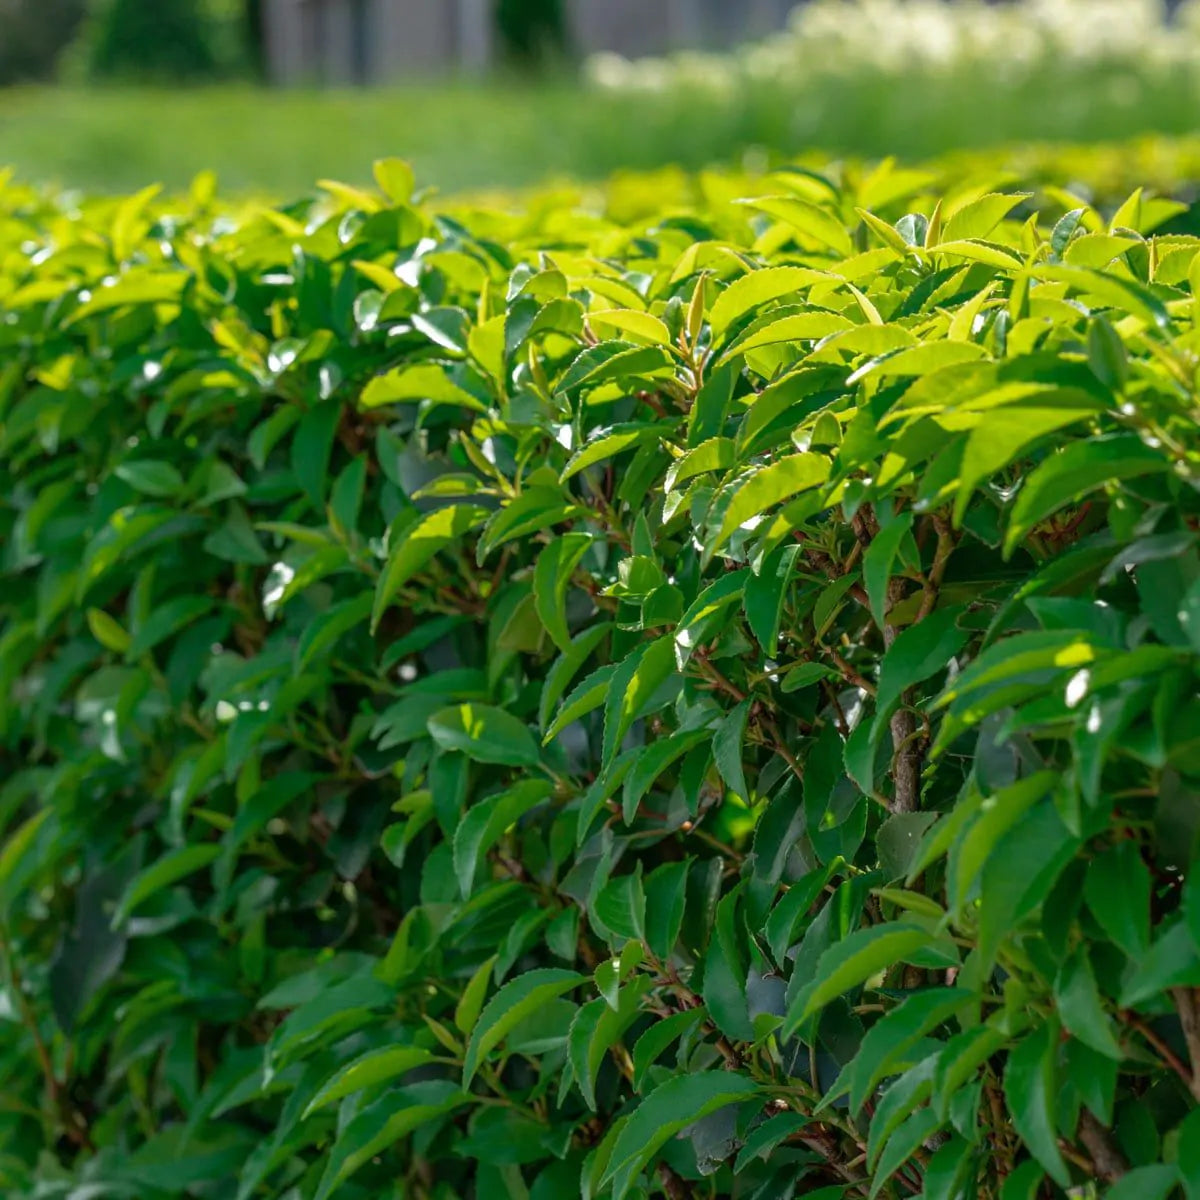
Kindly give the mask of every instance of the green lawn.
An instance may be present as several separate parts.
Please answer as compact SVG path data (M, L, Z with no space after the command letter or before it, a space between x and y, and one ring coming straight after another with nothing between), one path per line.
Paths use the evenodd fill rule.
M0 93L0 163L13 165L22 177L90 189L127 190L155 181L180 187L203 168L216 169L226 189L288 195L305 191L317 177L364 181L374 158L396 154L413 160L422 181L449 190L529 184L560 175L594 179L620 167L642 168L674 163L690 168L729 160L753 145L784 153L805 149L918 158L949 150L1031 139L1084 141L1119 138L1146 132L1179 133L1195 129L1191 87L1158 73L1117 79L1099 71L1065 89L1050 77L1003 89L951 71L934 78L826 78L819 86L744 93L722 100L670 92L642 97L590 91L566 81L537 88L514 84L418 84L378 91L266 91L247 86L177 91L20 89Z

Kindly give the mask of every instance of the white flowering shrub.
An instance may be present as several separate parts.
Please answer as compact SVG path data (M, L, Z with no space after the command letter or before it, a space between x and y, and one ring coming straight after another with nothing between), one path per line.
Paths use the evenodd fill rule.
M679 89L695 97L744 102L748 96L769 97L773 104L796 102L790 123L793 136L819 139L849 104L908 121L919 121L922 109L942 127L964 106L969 116L995 123L1012 104L1048 121L1047 131L1072 133L1089 112L1096 124L1096 106L1112 105L1134 113L1151 93L1169 87L1184 110L1200 79L1200 0L1187 0L1170 21L1163 0L1019 0L991 5L980 0L815 0L797 8L786 31L728 53L684 52L663 58L632 60L609 54L594 56L587 65L588 78L597 88L654 94ZM895 90L901 80L921 94ZM951 97L948 85L961 89Z

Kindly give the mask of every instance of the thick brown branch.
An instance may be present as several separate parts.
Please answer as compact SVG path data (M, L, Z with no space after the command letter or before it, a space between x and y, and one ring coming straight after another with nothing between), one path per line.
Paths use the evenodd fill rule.
M925 582L922 601L916 617L917 623L925 619L934 609L950 558L956 543L950 523L942 514L935 514L932 518L938 537L934 560Z
M890 727L893 742L894 754L891 773L894 787L893 799L889 807L893 813L910 813L918 811L921 787L921 775L923 767L923 737L918 733L916 717L910 709L901 709L891 718Z
M1188 1081L1191 1094L1200 1101L1200 1007L1197 1003L1198 990L1185 987L1172 988L1172 995L1181 1024L1190 1059L1191 1065Z
M1107 1183L1112 1183L1124 1176L1128 1170L1128 1165L1120 1151L1113 1142L1109 1133L1091 1113L1085 1109L1082 1113L1078 1133L1079 1139L1092 1159L1097 1177Z

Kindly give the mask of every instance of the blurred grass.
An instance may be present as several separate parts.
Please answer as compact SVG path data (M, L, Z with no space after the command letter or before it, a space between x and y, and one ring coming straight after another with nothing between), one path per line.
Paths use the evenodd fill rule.
M1149 133L1178 134L1196 130L1195 82L1159 70L1118 74L1101 68L1064 90L1050 73L1009 89L981 88L968 72L823 80L820 88L752 89L719 99L668 91L644 96L591 90L566 80L535 87L520 83L423 83L373 91L271 91L245 86L179 90L21 88L0 92L0 165L11 164L24 179L103 191L131 190L152 182L182 187L201 169L214 169L226 189L286 196L307 191L318 177L363 182L376 158L396 154L413 161L421 181L445 191L526 185L555 177L595 179L621 168L647 169L674 163L690 169L734 160L752 146L783 154L809 150L873 157L894 154L906 160L1021 141L1108 141Z

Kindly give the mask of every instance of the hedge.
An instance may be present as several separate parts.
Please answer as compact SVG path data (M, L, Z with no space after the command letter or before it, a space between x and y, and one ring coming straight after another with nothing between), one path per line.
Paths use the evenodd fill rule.
M329 182L313 200L266 212L222 204L205 177L185 196L86 201L9 184L0 192L0 966L0 1185L8 1196L357 1198L902 1197L1200 1196L1200 892L1195 871L1200 763L1197 369L1200 261L1182 204L1138 192L1114 211L945 170L784 169L753 181L706 175L700 203L618 218L551 193L512 210L435 203L391 160L370 192Z

